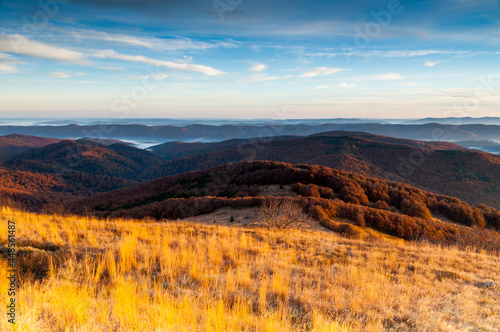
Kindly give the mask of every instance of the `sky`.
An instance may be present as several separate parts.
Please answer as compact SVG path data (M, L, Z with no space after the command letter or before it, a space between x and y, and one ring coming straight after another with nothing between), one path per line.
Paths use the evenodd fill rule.
M283 119L323 118L399 118L500 116L500 0L379 1L297 0L141 0L9 0L0 2L0 117L85 118L256 118Z

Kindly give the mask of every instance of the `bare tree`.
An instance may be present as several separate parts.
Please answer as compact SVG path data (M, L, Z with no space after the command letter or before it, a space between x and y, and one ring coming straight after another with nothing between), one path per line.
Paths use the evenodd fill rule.
M262 204L259 214L260 220L264 226L270 229L272 228L277 229L285 229L304 221L308 219L307 215L303 211L302 207L291 199L266 199Z

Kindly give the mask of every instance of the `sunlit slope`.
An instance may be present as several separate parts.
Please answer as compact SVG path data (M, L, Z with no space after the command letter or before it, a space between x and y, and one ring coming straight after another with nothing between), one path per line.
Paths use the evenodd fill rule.
M18 245L18 263L20 282L17 300L20 306L18 323L15 327L0 319L1 331L307 331L453 331L466 330L497 331L500 324L498 294L500 259L497 254L424 245L348 240L326 231L307 231L295 229L279 232L256 228L226 227L173 222L159 223L112 219L104 221L79 217L26 214L3 208L1 218L3 226L8 219L16 222ZM2 260L0 270L0 287L6 290L6 262ZM0 292L0 302L7 303L6 292ZM1 243L6 244L6 233L2 232ZM487 287L485 282L493 282L494 287Z

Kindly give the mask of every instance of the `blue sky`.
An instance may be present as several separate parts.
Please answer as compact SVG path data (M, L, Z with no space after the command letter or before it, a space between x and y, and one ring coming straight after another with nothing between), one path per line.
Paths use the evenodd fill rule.
M338 117L407 118L461 116L499 116L500 96L500 4L499 0L387 1L337 1L293 0L289 1L233 0L52 0L30 1L21 0L0 2L0 117L125 117L296 118L334 118Z

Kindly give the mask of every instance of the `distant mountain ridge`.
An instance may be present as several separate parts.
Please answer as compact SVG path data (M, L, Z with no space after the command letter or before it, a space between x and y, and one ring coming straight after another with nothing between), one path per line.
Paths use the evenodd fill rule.
M0 135L14 134L34 135L57 138L94 137L99 137L121 139L138 139L177 140L187 141L192 140L219 141L238 138L244 138L274 136L305 136L317 133L341 130L358 132L362 132L399 138L446 141L455 140L487 139L500 140L500 125L483 125L479 124L447 125L435 123L419 124L385 124L373 123L335 124L324 123L320 124L246 125L223 125L219 126L207 125L169 126L121 125L89 125L83 126L77 125L55 126L0 126Z
M401 124L423 124L434 123L456 125L476 124L491 125L500 125L500 117L482 117L478 118L468 117L458 117L436 118L430 117L428 118L403 121L402 120Z

